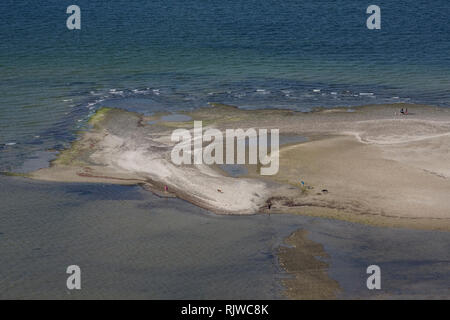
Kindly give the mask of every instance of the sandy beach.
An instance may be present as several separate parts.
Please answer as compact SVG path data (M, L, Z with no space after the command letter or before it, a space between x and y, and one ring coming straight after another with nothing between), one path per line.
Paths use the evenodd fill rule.
M105 182L119 184L141 184L157 193L178 197L217 213L232 214L277 213L283 212L323 216L371 224L445 230L450 230L449 194L450 190L450 152L448 147L450 140L450 110L429 106L404 104L365 106L356 108L318 109L308 113L285 110L244 110L219 104L180 114L190 117L188 121L164 121L161 114L146 116L117 109L104 108L91 118L91 129L81 135L71 148L62 152L49 168L39 170L28 175L34 179L69 182ZM272 176L260 176L257 165L247 165L247 174L233 178L214 166L200 165L174 165L169 158L174 143L170 141L170 133L177 128L193 129L193 120L202 120L205 128L215 128L223 131L229 128L280 128L280 135L295 135L308 138L306 142L281 145L279 173ZM401 107L409 109L409 116L399 115ZM168 192L164 192L164 186L168 186Z

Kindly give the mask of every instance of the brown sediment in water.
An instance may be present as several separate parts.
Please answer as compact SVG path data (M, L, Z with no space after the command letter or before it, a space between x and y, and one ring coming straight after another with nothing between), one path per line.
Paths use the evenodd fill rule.
M41 169L31 174L32 178L45 180L129 184L140 184L157 193L161 193L167 185L171 194L217 213L235 214L274 213L289 213L328 217L375 225L450 230L450 165L450 110L431 106L395 104L357 107L348 112L346 107L333 110L318 109L313 112L305 113L288 110L245 110L214 103L212 107L177 113L190 116L193 120L176 122L165 122L158 116L146 117L142 115L117 109L102 109L91 119L92 129L85 133L68 149L63 151L49 169ZM229 177L214 166L200 165L175 166L169 158L174 143L169 140L172 132L176 128L192 129L194 120L202 120L204 128L216 128L220 130L243 128L280 129L280 134L305 136L308 142L290 144L280 148L280 170L274 176L260 176L258 166L247 166L248 172L245 176ZM411 114L406 117L396 114L401 107L407 107ZM150 119L159 121L150 125L145 122Z
M284 270L290 274L290 277L282 280L285 289L284 293L288 298L297 300L304 299L335 299L340 291L339 283L328 276L328 269L329 265L326 261L329 257L321 244L317 243L308 239L306 230L300 229L291 234L284 242L285 245L279 247L278 254L279 264Z

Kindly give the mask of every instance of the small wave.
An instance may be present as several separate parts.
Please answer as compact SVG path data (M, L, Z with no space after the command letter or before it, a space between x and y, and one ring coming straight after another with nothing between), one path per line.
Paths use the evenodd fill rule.
M132 92L136 94L148 94L150 92L150 88L146 88L144 89L133 89Z
M110 89L109 92L110 93L114 95L123 95L124 93L124 91L115 89L113 88L114 89Z

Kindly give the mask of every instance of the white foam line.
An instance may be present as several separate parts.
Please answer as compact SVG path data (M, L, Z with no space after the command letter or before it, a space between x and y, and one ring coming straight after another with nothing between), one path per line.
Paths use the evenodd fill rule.
M405 138L395 141L391 141L371 139L366 138L366 139L361 138L361 136L359 132L356 132L346 131L341 134L353 136L360 142L365 144L384 145L391 145L402 144L412 142L424 141L425 140L443 137L448 136L450 136L450 132L441 134L431 135L413 138L407 139L409 138Z

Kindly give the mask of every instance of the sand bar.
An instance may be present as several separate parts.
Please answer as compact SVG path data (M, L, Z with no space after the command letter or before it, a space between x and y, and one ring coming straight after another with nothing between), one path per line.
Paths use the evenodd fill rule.
M63 151L49 168L39 170L29 175L36 179L59 181L78 181L126 184L141 184L156 192L164 193L164 186L168 186L169 193L217 213L232 214L243 214L287 212L302 214L320 215L380 225L393 225L444 230L450 230L450 147L450 110L431 106L397 104L366 106L355 108L319 109L306 113L283 110L245 110L218 104L183 113L188 121L167 121L122 110L103 108L91 120L92 129L82 134L70 149ZM251 128L280 129L280 134L305 136L308 142L288 144L280 148L280 170L276 176L259 176L257 166L249 166L246 176L232 177L212 166L202 165L177 166L170 161L170 153L174 144L169 138L175 128L193 129L193 120L202 120L205 128L216 128L223 131L229 128ZM404 116L398 113L401 107L407 107L410 115Z

